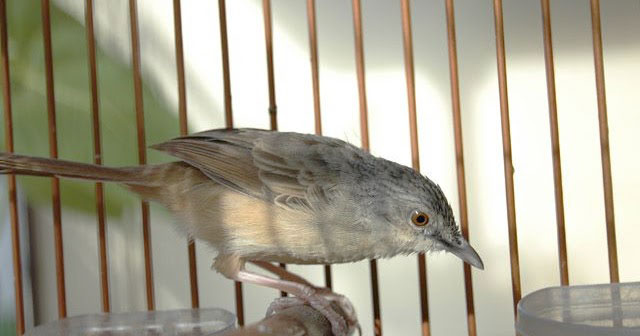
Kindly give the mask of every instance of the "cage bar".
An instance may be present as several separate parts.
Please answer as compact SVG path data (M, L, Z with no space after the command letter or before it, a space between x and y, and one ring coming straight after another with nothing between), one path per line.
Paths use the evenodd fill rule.
M55 96L53 74L53 65L50 16L50 5L48 0L41 0L41 11L43 31L44 54L45 66L46 88L47 110L48 114L49 144L50 157L55 159L58 158L57 132L56 117ZM59 178L51 177L53 221L56 271L58 311L59 318L65 318L67 315L65 283L62 228Z
M219 0L218 4L219 6L219 21L220 29L221 49L223 68L224 99L224 101L226 128L232 128L233 126L232 104L231 95L229 62L228 43L227 33L226 12L226 5L225 0Z
M369 141L368 118L366 94L366 87L364 65L364 53L362 27L361 10L360 0L352 0L353 8L354 33L355 37L356 68L357 72L359 97L360 117L360 124L362 148L369 151L370 146Z
M174 34L176 58L176 66L178 85L178 98L179 108L178 106L179 117L180 135L184 136L188 134L187 112L187 102L184 63L183 40L182 35L181 5L180 0L173 0L174 27ZM192 308L199 308L199 294L197 273L195 241L187 240L188 248L189 272L191 298Z
M366 95L366 90L364 62L364 50L363 43L362 22L361 7L360 0L352 0L354 29L356 66L359 96L360 116L361 145L364 150L369 151L370 149L368 121L368 115ZM382 329L380 307L379 290L377 260L370 260L370 272L372 296L374 325L373 331L375 335L382 336Z
M275 90L275 79L273 59L273 36L272 29L271 6L270 0L263 0L263 14L264 26L265 40L267 63L268 77L269 106L268 110L270 118L270 129L274 131L278 131L277 116L277 110ZM286 264L280 262L279 266L284 269L286 269ZM286 297L287 293L281 290L281 297Z
M14 281L16 322L16 335L21 336L25 331L24 304L23 294L22 271L22 263L20 247L20 229L17 202L17 192L15 175L7 175L8 182L9 208L11 224L12 246ZM10 72L8 50L8 40L6 6L5 0L0 0L0 64L2 75L2 86L5 136L5 144L7 152L14 153L13 120L12 113L11 90Z
M514 314L516 314L516 306L521 297L521 286L519 262L515 205L514 187L510 127L506 71L505 51L503 17L502 0L494 0L493 4L495 23L496 45L501 116L503 147L503 154L507 211L511 273Z
M225 118L225 124L227 129L233 128L233 119L232 108L231 91L230 76L229 57L227 31L226 12L226 4L225 0L218 0L219 14L220 35L221 43L221 48L223 72L224 98ZM239 326L244 326L244 316L242 282L234 281L234 289L236 305L236 312L237 322Z
M412 166L414 170L420 171L420 163L417 124L417 113L415 91L415 79L412 36L410 4L408 0L401 0L402 19L405 73L407 88L407 92L409 120ZM426 336L430 335L430 328L428 298L426 259L422 252L417 256L420 293L421 319L421 327L422 335Z
M98 87L97 78L97 70L93 13L94 7L93 0L86 0L85 5L85 24L87 40L87 47L89 62L89 68L91 95L91 105L93 136L93 144L94 164L102 165L102 153ZM102 312L110 312L110 301L107 254L106 240L105 213L104 194L103 185L100 181L95 184L96 206L96 216L98 227L98 243L99 265L102 305Z
M277 121L277 107L276 103L274 71L273 54L273 36L272 29L271 6L270 0L263 0L264 34L265 32L266 54L267 58L268 80L269 104L270 126L272 130L278 130Z
M133 71L137 133L138 153L139 164L143 165L146 164L146 143L144 119L144 112L140 58L139 35L138 29L136 0L129 0L131 39ZM154 310L155 306L151 248L149 203L146 201L141 201L142 222L145 266L145 275L147 306L147 310Z
M225 0L219 0L219 18L221 41L221 49L223 68L224 99L225 113L225 120L226 128L229 129L233 128L233 119L231 93L230 74L228 44L226 16L226 4ZM236 304L236 314L239 327L244 325L243 291L242 290L242 282L234 281L234 288Z
M551 17L549 0L541 0L541 4L543 19L543 31L544 43L545 63L549 112L550 130L554 180L554 189L557 231L560 276L561 280L561 285L565 286L569 285L569 279L566 238L563 191L562 182L561 157L560 153L559 136L555 80L555 71L553 55L553 49L551 25Z
M408 0L401 0L403 35L405 71L407 86L407 93L409 113L409 120L411 144L411 148L412 166L416 171L420 171L420 164L418 140L416 103L415 90L415 80L412 38L410 5Z
M601 29L600 10L600 4L599 0L591 0L591 7L592 29L594 57L594 61L596 80L600 141L603 180L605 211L609 265L610 282L615 283L619 282L619 273L617 251L613 197L612 178L610 154L607 109L605 87Z
M322 135L322 124L319 87L319 69L318 54L317 31L316 19L315 0L307 0L307 18L309 35L310 53L310 59L312 78L313 99L314 109L314 120L315 134ZM332 270L331 265L324 265L325 285L327 288L332 289Z
M321 136L322 132L321 111L320 104L319 81L318 47L317 38L316 12L315 9L315 0L307 0L307 6L308 26L309 32L310 54L311 68L314 109L315 133Z
M178 96L178 105L180 135L188 135L187 110L187 103L185 79L184 58L182 32L181 7L181 0L173 0L174 35L176 59L176 63Z
M454 136L456 159L456 167L460 216L460 226L464 238L470 241L469 232L465 169L464 156L460 98L458 67L457 54L457 46L455 28L455 13L453 0L445 0L447 23L448 49L450 77L452 109L454 132ZM463 267L465 287L465 293L467 316L467 327L469 336L473 336L477 335L476 321L473 290L471 266L467 263L463 262Z

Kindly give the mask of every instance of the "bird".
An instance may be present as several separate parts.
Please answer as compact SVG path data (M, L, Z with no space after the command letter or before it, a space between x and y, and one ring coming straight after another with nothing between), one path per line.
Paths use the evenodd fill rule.
M98 165L0 152L0 174L20 174L118 183L146 200L160 203L174 215L180 228L188 237L206 242L217 251L212 267L229 279L269 287L293 294L295 298L276 301L269 311L274 311L287 305L305 303L319 310L330 321L334 335L348 335L358 326L355 311L348 299L327 289L315 287L304 279L271 263L308 264L334 264L420 253L443 251L449 252L478 269L485 269L479 255L463 236L444 193L435 182L411 168L376 156L342 140L325 136L244 128L214 129L176 138L150 147L176 158L175 162L115 168ZM246 263L251 263L277 276L272 277L245 269Z

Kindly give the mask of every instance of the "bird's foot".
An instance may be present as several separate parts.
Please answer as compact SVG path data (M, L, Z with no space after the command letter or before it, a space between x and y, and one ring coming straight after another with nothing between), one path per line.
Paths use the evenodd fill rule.
M361 329L357 319L354 307L348 299L342 295L333 292L326 288L313 288L313 292L303 297L289 297L277 298L269 307L267 311L267 316L288 308L294 306L307 304L317 310L325 316L331 324L333 334L337 336L350 335L357 329L361 335Z

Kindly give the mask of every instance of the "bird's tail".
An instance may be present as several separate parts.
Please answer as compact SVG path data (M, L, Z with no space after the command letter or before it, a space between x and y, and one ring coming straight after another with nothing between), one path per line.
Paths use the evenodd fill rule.
M9 153L0 153L0 174L12 174L70 178L94 181L113 182L121 183L129 185L147 185L152 182L150 174L153 166L147 166L114 168L97 165L74 162L55 159L51 159L20 155Z

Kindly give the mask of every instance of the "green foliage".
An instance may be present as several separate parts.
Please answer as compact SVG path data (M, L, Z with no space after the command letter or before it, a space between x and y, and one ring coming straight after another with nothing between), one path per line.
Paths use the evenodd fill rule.
M14 320L9 321L0 319L0 336L5 336L16 335L16 325Z
M49 156L49 149L43 38L40 1L9 0L7 4L10 62L11 90L15 152L23 154ZM89 162L93 161L91 109L91 97L86 34L84 26L52 5L51 12L55 99L59 157L63 159ZM137 140L133 84L131 69L113 59L98 49L98 80L104 164L117 166L137 164ZM146 136L150 144L179 135L177 115L169 112L164 103L145 89L144 96ZM92 183L73 181L63 181L61 185L61 197L64 205L87 211L93 211L95 207L94 188ZM46 178L22 177L18 180L32 202L50 202L50 182ZM125 203L136 200L120 188L108 188L106 195L107 209L112 214L119 214ZM149 162L167 161L168 157L149 151ZM0 144L4 148L4 123L0 129ZM3 106L0 110L4 115Z

